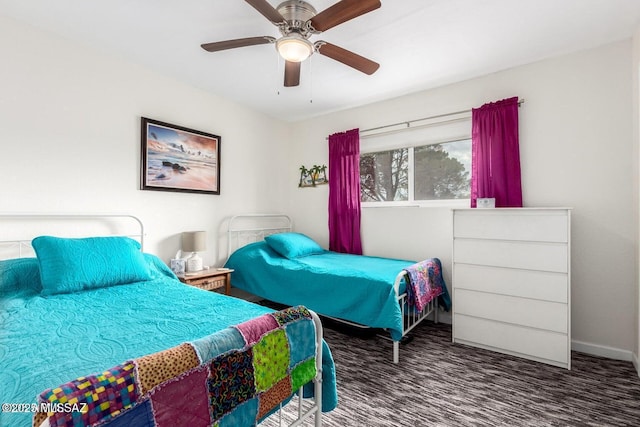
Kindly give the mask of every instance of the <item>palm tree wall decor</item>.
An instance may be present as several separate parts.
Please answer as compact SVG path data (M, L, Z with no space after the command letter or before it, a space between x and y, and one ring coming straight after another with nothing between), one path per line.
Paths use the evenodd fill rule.
M315 165L308 169L303 165L299 168L300 174L299 187L312 187L323 184L328 184L328 179L326 173L327 169L327 165Z

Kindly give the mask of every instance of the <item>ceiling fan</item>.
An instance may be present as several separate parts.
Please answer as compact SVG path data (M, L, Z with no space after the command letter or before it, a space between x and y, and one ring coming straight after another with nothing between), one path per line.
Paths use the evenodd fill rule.
M201 47L208 52L213 52L247 46L275 43L276 49L285 60L284 79L284 87L299 86L301 62L315 52L340 62L366 74L371 75L379 68L379 64L366 58L328 42L320 40L313 43L308 40L311 35L318 34L352 19L379 8L382 3L378 0L342 0L321 12L317 13L313 6L305 1L299 0L288 0L283 2L275 8L265 0L244 0L270 21L277 26L283 37L277 38L267 36L243 38L202 44Z

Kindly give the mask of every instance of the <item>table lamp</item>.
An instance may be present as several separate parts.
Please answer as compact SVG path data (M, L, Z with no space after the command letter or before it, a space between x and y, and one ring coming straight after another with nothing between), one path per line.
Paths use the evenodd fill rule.
M192 252L191 256L187 259L186 272L195 272L203 269L203 263L202 259L198 254L198 252L206 251L206 232L202 231L182 232L182 252Z

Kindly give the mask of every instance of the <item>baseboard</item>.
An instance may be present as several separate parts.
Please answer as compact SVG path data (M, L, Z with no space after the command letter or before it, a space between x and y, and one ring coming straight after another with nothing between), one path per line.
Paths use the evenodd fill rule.
M448 312L440 311L438 313L438 321L439 323L452 324L452 322L451 311ZM434 320L433 315L429 315L431 316L427 317L431 320Z
M634 353L632 353L633 360L632 361L638 375L640 378L640 366L638 356L638 354Z
M626 350L590 343L572 340L571 350L596 356L619 360L634 362L634 356L633 352ZM636 357L635 367L638 371L637 359Z

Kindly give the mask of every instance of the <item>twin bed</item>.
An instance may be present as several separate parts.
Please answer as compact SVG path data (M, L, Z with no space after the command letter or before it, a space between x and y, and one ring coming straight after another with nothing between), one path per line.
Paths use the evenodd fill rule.
M183 285L159 258L141 251L144 229L138 218L117 215L107 216L0 215L0 359L3 363L0 372L0 426L86 425L93 423L112 427L129 425L152 426L187 425L251 426L269 416L298 391L311 399L296 398L301 405L295 425L312 416L320 427L322 411L329 411L337 405L334 365L317 316L302 306L277 311L242 300ZM31 245L32 238L47 234L66 235L74 238L37 237ZM86 228L85 223L92 225L90 235L77 230ZM133 230L119 233L123 221Z
M393 362L399 363L399 342L417 325L432 313L437 323L438 307L449 310L450 300L443 278L440 261L434 257L417 263L413 261L345 254L325 250L305 235L292 232L291 219L287 215L267 214L263 215L239 215L230 219L227 225L228 249L229 257L225 266L235 270L232 276L232 286L280 304L291 305L302 304L322 315L357 325L388 330L393 342Z

